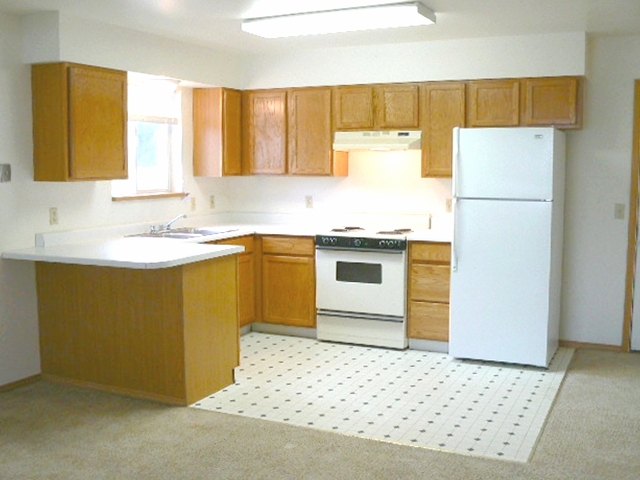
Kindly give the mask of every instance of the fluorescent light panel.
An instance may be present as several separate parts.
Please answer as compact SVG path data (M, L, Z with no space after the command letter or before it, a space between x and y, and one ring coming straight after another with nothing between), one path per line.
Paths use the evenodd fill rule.
M419 2L405 2L392 4L350 8L334 10L249 19L242 21L242 31L266 38L275 38L343 32L435 24L435 13Z

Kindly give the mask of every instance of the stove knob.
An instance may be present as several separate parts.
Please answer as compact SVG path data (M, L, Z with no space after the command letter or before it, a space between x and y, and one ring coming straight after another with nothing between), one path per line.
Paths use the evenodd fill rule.
M362 240L357 238L353 240L353 243L355 247L360 247L362 244Z

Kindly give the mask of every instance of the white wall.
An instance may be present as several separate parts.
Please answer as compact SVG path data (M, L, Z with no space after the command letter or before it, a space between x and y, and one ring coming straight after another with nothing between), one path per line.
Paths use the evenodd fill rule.
M640 78L640 36L596 38L590 41L588 50L587 91L585 108L586 116L583 130L569 133L565 219L565 258L561 338L577 341L621 345L622 331L628 219L614 220L614 203L629 204L633 116L634 80Z
M584 33L568 33L531 36L468 39L391 45L338 48L308 51L294 51L286 54L256 56L248 63L243 88L262 88L369 83L451 80L482 78L502 78L536 76L581 75L585 74L585 54L586 42Z

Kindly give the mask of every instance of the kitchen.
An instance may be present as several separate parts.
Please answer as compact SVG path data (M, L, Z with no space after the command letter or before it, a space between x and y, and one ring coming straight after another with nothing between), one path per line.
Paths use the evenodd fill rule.
M613 205L628 203L632 80L640 76L630 59L640 50L637 36L589 38L579 33L562 33L426 43L406 52L401 46L359 47L321 50L310 66L308 57L299 52L281 56L265 54L253 58L246 70L241 58L226 53L54 13L35 14L24 21L14 14L1 15L3 55L10 67L2 83L4 100L13 118L0 133L7 157L1 163L12 163L13 180L0 188L3 231L0 250L30 246L35 233L57 229L48 224L48 208L57 205L60 215L59 230L67 230L163 220L186 211L193 216L210 214L207 198L216 195L216 215L231 212L250 217L256 212L272 216L299 215L312 221L316 215L325 219L347 204L352 214L403 214L446 218L446 205L451 181L419 178L419 159L399 160L390 170L383 159L350 158L348 178L247 177L224 179L198 179L189 174L190 164L185 160L185 189L196 198L196 211L190 212L187 204L173 198L125 205L111 202L110 182L62 184L32 183L29 100L29 63L62 59L117 68L165 74L207 84L223 84L243 88L267 88L312 85L588 74L585 129L569 134L564 306L561 339L616 347L621 344L626 236L626 222L613 218ZM1 267L1 386L39 374L39 364L33 271L29 266L3 263ZM366 58L383 58L388 67L381 69ZM314 209L306 209L305 196L312 196ZM135 51L144 47L150 54L141 58ZM468 63L468 58L482 58L482 63ZM190 158L190 145L185 145L185 158ZM448 54L455 48L459 61ZM614 53L621 51L630 52L622 58ZM92 49L85 48L91 38ZM56 37L60 42L45 42ZM22 45L22 33L28 33Z

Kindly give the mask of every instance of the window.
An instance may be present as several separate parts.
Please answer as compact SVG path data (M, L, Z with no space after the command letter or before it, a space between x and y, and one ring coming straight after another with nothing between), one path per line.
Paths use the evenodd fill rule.
M181 153L182 147L181 95L177 80L129 72L128 87L128 179L112 181L112 194L113 198L144 196L157 194L178 193L183 192L182 163Z

